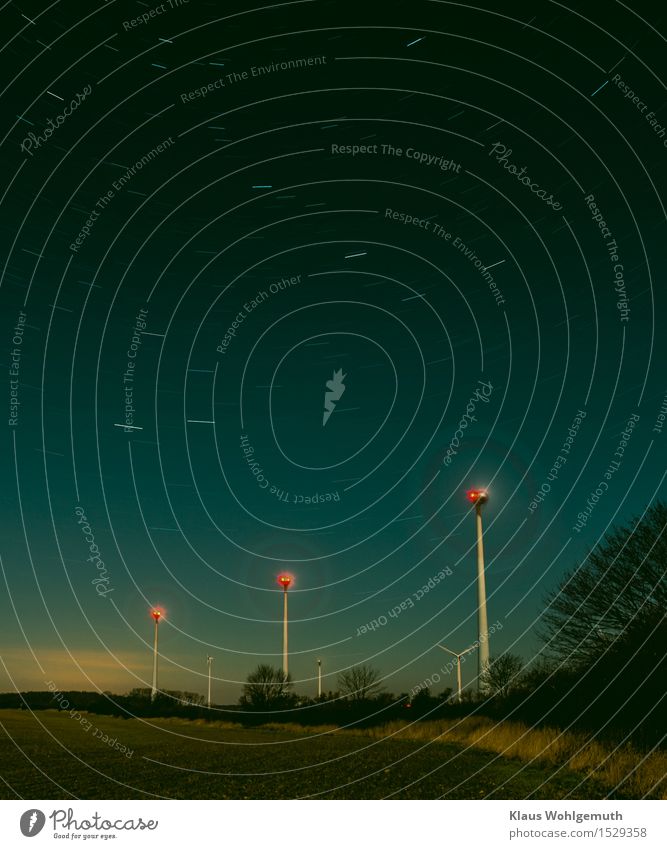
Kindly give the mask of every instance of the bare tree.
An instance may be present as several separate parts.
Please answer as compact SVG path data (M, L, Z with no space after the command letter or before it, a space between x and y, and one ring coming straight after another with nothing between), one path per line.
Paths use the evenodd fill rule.
M615 529L593 550L582 564L565 575L557 589L546 598L547 607L542 619L541 636L547 644L547 649L553 657L562 662L585 666L607 652L618 642L623 642L626 653L631 648L626 641L636 642L637 650L651 633L663 622L667 603L667 505L658 502L649 508L641 519L635 518L629 524Z
M291 676L285 674L283 670L275 668L267 664L260 664L255 670L248 675L240 700L240 704L258 708L269 709L288 704L292 698L290 691L292 684Z
M359 702L379 694L384 688L380 682L380 675L379 671L367 665L356 665L342 672L338 676L338 686L342 694L343 694L352 701Z
M501 698L506 698L521 682L521 672L524 666L523 660L519 656L506 652L501 655L490 658L489 664L482 676L482 685L484 690L491 695Z

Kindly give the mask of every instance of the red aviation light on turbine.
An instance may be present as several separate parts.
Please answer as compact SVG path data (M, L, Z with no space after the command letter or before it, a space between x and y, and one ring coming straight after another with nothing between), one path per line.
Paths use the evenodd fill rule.
M163 614L162 610L156 609L151 610L151 615L154 619L156 623L160 620Z
M468 500L474 504L482 504L488 500L488 494L486 490L482 489L471 489L466 492Z
M284 573L278 576L278 582L285 590L289 587L293 580L293 577L288 574Z

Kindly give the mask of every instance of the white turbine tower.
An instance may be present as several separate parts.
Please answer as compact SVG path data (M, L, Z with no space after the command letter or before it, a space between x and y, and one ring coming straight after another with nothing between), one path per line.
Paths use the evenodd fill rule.
M208 684L207 705L209 709L211 706L211 672L213 657L207 654L208 678Z
M151 700L155 700L158 690L158 625L162 615L162 611L158 609L155 609L150 613L154 620L154 638L153 661L153 676L151 692Z
M292 574L282 573L278 578L278 583L282 586L284 591L283 612L283 672L286 677L288 674L288 609L287 592L289 587L293 580Z
M484 559L483 536L481 507L488 499L488 493L483 489L472 489L467 492L467 497L475 505L477 538L477 577L479 652L478 659L478 690L481 694L484 690L485 674L489 665L489 638L487 614Z

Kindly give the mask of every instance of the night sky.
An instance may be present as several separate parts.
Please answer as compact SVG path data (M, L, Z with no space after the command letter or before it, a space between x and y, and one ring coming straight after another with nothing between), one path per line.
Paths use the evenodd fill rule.
M166 611L160 627L160 686L206 692L206 655L213 655L214 701L235 703L247 673L261 661L281 666L282 639L280 571L290 571L290 669L299 693L315 695L316 658L322 658L325 690L336 689L336 673L360 662L379 668L391 692L408 691L447 662L437 642L462 650L477 638L475 522L464 492L473 485L489 488L484 520L491 651L536 657L545 594L616 524L640 514L664 493L667 396L664 353L666 232L663 199L667 142L661 10L656 3L440 2L221 4L191 1L40 4L27 0L2 6L1 337L5 354L0 689L126 690L151 684L152 606ZM467 662L463 680L472 683L477 662ZM454 684L454 675L441 673L440 689Z

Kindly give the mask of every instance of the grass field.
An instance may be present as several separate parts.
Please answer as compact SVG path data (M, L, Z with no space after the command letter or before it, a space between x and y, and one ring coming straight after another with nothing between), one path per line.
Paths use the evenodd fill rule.
M609 798L609 785L550 763L530 764L455 742L374 737L368 734L274 728L243 728L231 724L162 719L128 720L85 714L78 719L65 712L1 710L0 715L0 797L42 799L200 798L217 799L356 798L360 799L393 798L521 799L534 798Z

